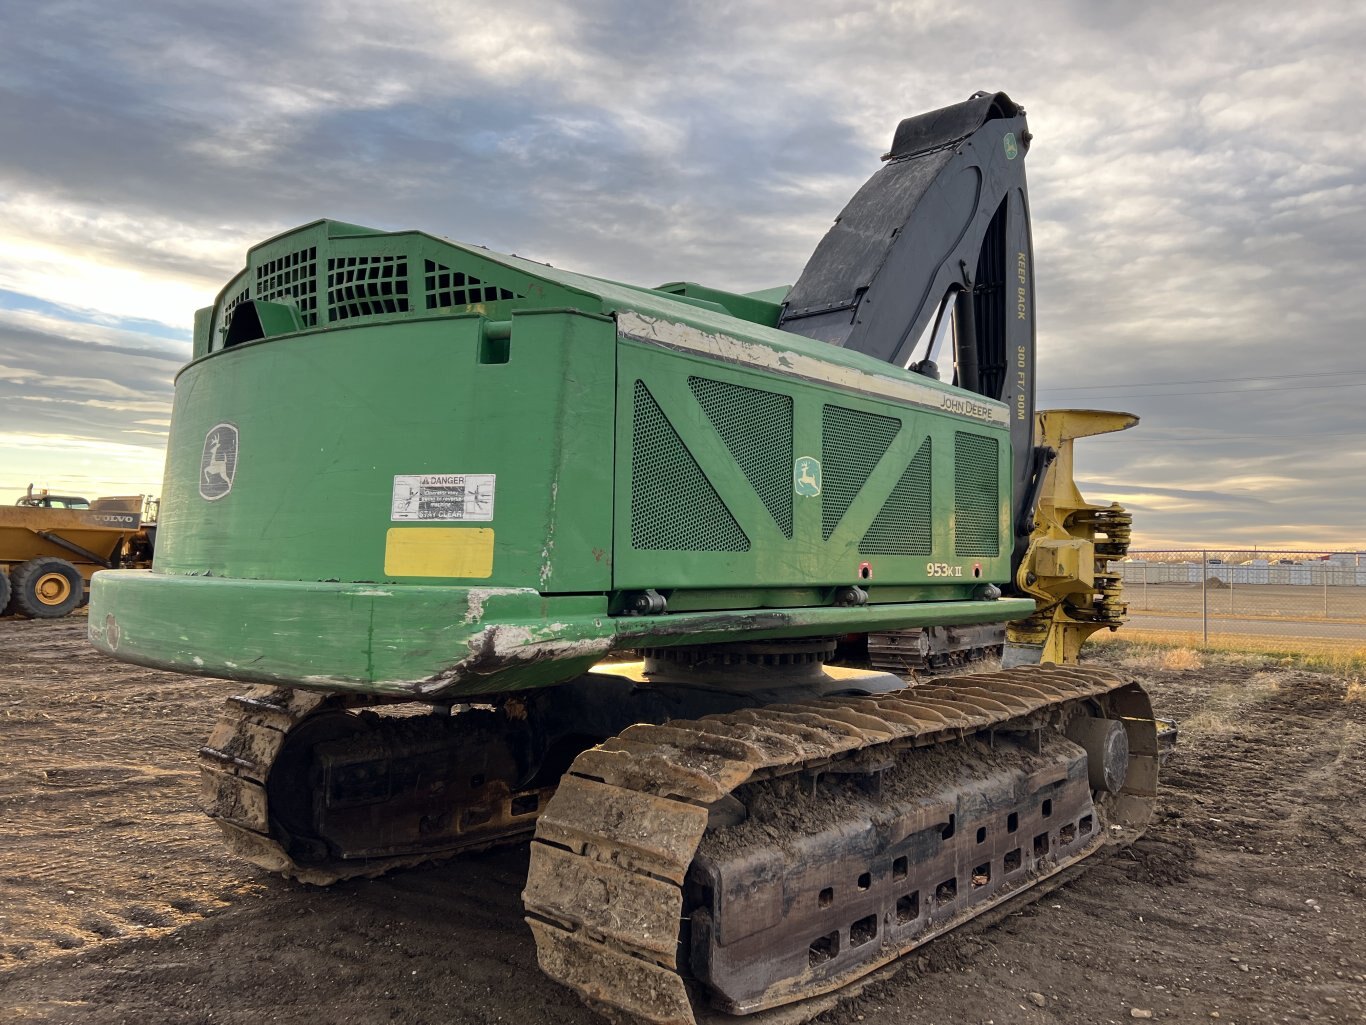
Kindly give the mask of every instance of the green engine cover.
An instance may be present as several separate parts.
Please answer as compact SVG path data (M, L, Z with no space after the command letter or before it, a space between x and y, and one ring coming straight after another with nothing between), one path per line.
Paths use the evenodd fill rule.
M1028 615L1032 601L986 600L987 586L1010 578L1011 479L1008 407L852 352L775 329L773 295L742 296L683 284L643 290L411 232L387 233L322 220L254 247L245 269L196 320L195 357L178 375L154 570L97 574L89 627L93 643L125 660L201 674L292 685L448 697L551 684L579 674L611 649L835 634L914 625L992 621Z

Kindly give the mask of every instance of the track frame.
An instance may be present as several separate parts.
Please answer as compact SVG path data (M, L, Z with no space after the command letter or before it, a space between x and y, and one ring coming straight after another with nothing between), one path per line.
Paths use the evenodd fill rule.
M1158 767L1156 728L1144 690L1105 671L1030 666L877 697L832 699L753 709L660 726L637 725L577 758L538 822L524 898L542 969L607 1015L663 1025L695 1025L712 1013L713 998L693 973L683 927L691 912L684 891L707 829L722 828L733 811L735 789L752 781L835 772L874 774L891 759L915 758L918 749L998 734L1061 733L1071 715L1097 711L1122 722L1129 739L1129 768L1120 793L1094 795L1099 823L1093 842L1036 859L1027 885L999 889L898 942L883 943L844 970L803 972L772 984L758 997L740 1005L720 1003L729 1014L786 1010L787 1020L801 1020L800 1004L834 993L1106 846L1129 843L1143 832L1154 808Z

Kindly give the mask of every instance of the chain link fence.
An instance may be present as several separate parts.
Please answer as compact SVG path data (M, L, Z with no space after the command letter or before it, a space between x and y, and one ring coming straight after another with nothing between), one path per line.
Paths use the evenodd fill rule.
M1366 553L1263 550L1208 550L1133 550L1124 562L1112 565L1121 573L1130 617L1121 634L1141 640L1144 634L1166 634L1169 639L1208 644L1238 644L1257 649L1366 651Z

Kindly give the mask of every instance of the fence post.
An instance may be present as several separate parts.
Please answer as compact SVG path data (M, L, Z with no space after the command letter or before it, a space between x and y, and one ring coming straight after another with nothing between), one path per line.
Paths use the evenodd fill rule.
M1202 550L1201 592L1202 596L1202 624L1203 642L1206 647L1209 642L1208 619L1208 550Z

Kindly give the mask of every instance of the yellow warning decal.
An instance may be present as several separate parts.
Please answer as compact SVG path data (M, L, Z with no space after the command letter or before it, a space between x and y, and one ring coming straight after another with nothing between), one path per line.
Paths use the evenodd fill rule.
M452 527L394 527L387 531L385 558L385 575L392 577L487 578L492 575L494 547L494 530L490 528Z

